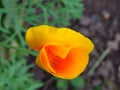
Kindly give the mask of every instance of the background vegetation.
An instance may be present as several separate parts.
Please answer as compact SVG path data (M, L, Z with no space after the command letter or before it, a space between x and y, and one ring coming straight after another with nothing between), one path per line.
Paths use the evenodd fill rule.
M120 33L120 0L0 0L0 90L120 90ZM40 24L46 24L55 26L60 27L69 27L80 32L91 39L96 47L90 56L90 61L87 68L85 72L77 78L73 80L69 80L59 79L54 77L37 67L34 63L35 58L38 52L30 50L28 46L25 41L25 34L27 29L32 26L42 25Z
M75 20L80 18L83 10L83 5L80 0L0 0L0 90L35 90L38 88L44 87L44 82L40 80L35 80L33 77L34 73L31 73L29 69L34 68L34 64L29 64L27 63L29 55L34 56L38 55L36 54L38 53L31 50L30 50L26 44L24 37L25 37L25 33L28 27L33 26L44 24L56 26L61 27L70 25L70 20ZM55 78L56 84L56 88L59 90L65 90L67 89L69 84L75 89L84 86L84 78L81 76L74 80L70 81L58 79Z

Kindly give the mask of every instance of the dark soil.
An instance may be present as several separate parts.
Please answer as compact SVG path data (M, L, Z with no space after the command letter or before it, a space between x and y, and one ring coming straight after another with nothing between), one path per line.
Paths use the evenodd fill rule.
M120 0L84 0L84 2L85 8L83 18L82 16L81 20L72 21L70 26L69 27L80 32L88 37L92 40L95 45L95 48L93 52L90 56L90 61L88 66L86 70L82 75L85 77L86 81L85 87L79 90L120 90ZM55 81L53 80L51 80L51 75L36 67L35 68L31 70L31 71L35 73L35 79L39 79L47 83L47 87L46 85L42 88L39 90L56 90L54 87ZM94 64L98 59L100 55L104 52L106 48L111 48L111 50L110 52L104 59L96 69L93 75L90 77L87 76L88 71L91 69ZM30 57L30 64L33 60L34 61L35 58Z
M87 83L83 89L84 90L93 90L98 87L102 88L100 89L103 90L120 90L120 0L84 0L85 8L84 17L81 19L78 27L81 27L79 31L91 38L95 45L95 48L92 54L91 55L91 60L88 66L87 71L93 65L106 48L110 48L111 44L112 45L112 49L110 53L108 54L104 60L99 66L96 70L96 71ZM86 78L87 80L89 79L87 78ZM84 75L86 75L85 73Z

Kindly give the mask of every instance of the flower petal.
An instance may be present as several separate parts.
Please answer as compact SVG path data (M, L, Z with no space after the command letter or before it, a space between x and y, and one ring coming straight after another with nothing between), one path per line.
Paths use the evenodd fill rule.
M37 59L36 62L37 65L53 75L57 77L68 79L72 79L76 77L82 72L83 72L86 67L88 63L88 54L84 49L78 48L72 48L72 49L68 47L61 45L63 44L55 43L50 43L48 44L47 44L41 49L40 54ZM65 55L63 59L63 55L62 57L61 54Z
M57 28L50 26L44 25L40 25L42 26L33 27L29 29L28 30L26 34L26 40L30 47L36 50L40 50L46 43L55 42L57 42L65 44L66 46L75 47L80 47L86 49L86 51L90 53L92 51L93 47L94 47L92 42L87 38L83 36L83 35L68 28Z
M39 54L36 59L36 63L35 61L36 65L37 65L44 70L50 72L52 75L54 73L55 75L55 71L50 64L49 60L48 59L47 54L44 48L43 48L41 52L43 53L39 53Z
M32 27L27 30L26 35L26 40L28 44L32 49L39 50L41 48L42 48L43 45L48 42L48 41L51 37L52 36L51 33L55 31L57 28L50 26L52 27L50 27L46 25L42 25L40 26Z
M54 43L56 42L53 43L49 43L44 46L41 50L39 55L38 55L36 60L36 64L44 70L46 71L50 71L50 72L55 74L55 69L54 71L51 65L50 66L50 61L48 57L54 57L49 55L51 55L51 52L55 54L54 56L58 56L63 59L66 58L67 55L70 49L71 48L65 47L66 46L60 43Z
M65 60L58 58L60 59L56 59L56 61L51 62L51 66L55 68L54 69L56 72L55 76L66 79L71 79L75 78L84 71L88 63L88 58L89 60L88 54L87 54L82 50L79 48L74 48L72 49L71 49L68 55Z

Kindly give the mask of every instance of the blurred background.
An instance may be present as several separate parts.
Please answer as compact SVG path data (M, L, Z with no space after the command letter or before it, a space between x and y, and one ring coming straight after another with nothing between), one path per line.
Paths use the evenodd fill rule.
M120 90L120 0L0 0L0 90ZM85 71L80 76L75 79L71 80L65 80L56 78L42 70L35 65L35 59L38 53L38 52L31 50L27 45L25 41L25 34L28 27L34 26L41 25L44 24L60 27L68 27L77 31L83 34L92 40L95 46L94 51L90 55L90 60L88 65Z

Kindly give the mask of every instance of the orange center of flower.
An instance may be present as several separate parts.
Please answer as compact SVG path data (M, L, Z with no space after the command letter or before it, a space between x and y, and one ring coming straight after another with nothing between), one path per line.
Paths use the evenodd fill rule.
M48 71L53 74L55 75L59 75L60 77L64 77L71 78L77 76L80 71L82 72L86 66L88 62L88 54L86 54L85 50L83 50L79 48L66 47L65 45L59 43L55 44L57 43L50 43L52 44L48 44L44 46L40 52L40 55L43 67L49 69L46 71Z
M66 58L69 52L70 48L69 47L61 46L56 46L58 47L52 46L48 46L46 47L46 51L51 67L57 72L55 73L60 73L65 72L67 66L68 68L70 64L70 60Z

